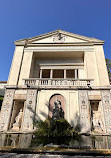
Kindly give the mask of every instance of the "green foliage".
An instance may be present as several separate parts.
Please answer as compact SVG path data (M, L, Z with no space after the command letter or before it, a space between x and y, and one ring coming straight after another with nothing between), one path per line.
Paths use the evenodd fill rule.
M108 72L110 83L111 81L111 60L107 58L106 59L106 64Z
M74 133L78 134L75 132L74 131L73 127L64 119L62 118L58 120L47 119L44 121L38 121L36 124L37 129L35 133L37 135L35 136L42 137L51 137L55 138L60 137L73 137Z
M0 96L0 101L3 101L3 96Z

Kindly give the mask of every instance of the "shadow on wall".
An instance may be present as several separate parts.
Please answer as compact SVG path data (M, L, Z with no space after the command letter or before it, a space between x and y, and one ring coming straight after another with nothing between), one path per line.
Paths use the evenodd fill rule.
M80 123L80 116L78 114L77 112L74 118L75 119L70 121L72 122L70 122L72 126L73 126L75 131L80 132L82 128L82 125ZM76 124L73 123L76 121ZM75 121L74 122L74 120L75 120Z
M0 112L1 110L3 99L5 97L2 96L0 96Z
M82 125L80 125L80 118L78 114L76 112L75 118L74 116L74 120L71 120L70 123L72 127L73 127L75 131L80 132L82 127ZM32 121L33 119L34 127L38 121L42 121L40 117L36 114L36 109L35 111L30 107L27 108L33 113L33 116L31 116ZM40 110L40 114L46 119L50 118L49 115L48 113L48 116L45 112L41 111ZM50 103L49 102L45 103L45 104L48 109L49 112L50 110ZM76 122L76 124L73 123Z

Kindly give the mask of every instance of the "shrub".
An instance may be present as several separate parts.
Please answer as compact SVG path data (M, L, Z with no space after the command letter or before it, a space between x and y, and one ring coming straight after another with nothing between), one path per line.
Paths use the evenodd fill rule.
M41 137L55 137L53 138L62 137L72 137L76 134L77 134L74 130L72 126L63 118L62 118L58 120L47 119L44 121L39 121L35 124L37 128L37 130L35 132L36 136Z

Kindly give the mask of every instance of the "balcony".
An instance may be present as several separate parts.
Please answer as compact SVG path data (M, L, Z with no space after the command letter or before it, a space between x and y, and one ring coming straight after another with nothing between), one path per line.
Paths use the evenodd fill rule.
M73 78L69 79L65 79L61 78L63 79L58 78L56 79L42 78L43 79L37 78L30 78L28 79L23 79L23 85L28 86L26 87L31 87L46 88L67 88L82 87L88 87L93 86L93 81L95 80L91 79L71 79Z

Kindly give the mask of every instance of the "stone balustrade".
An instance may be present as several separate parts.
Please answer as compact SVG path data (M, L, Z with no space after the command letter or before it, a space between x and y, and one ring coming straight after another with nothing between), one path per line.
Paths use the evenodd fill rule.
M74 87L78 87L76 86L81 87L81 86L84 87L89 86L93 86L93 81L95 80L89 79L71 79L73 78L69 79L62 79L64 78L60 79L62 78L58 79L60 78L54 79L56 78L52 79L46 78L39 79L41 78L31 78L27 79L23 79L23 85L26 85L28 87L32 86L45 87L59 87L57 86L64 87L70 87L68 86Z

